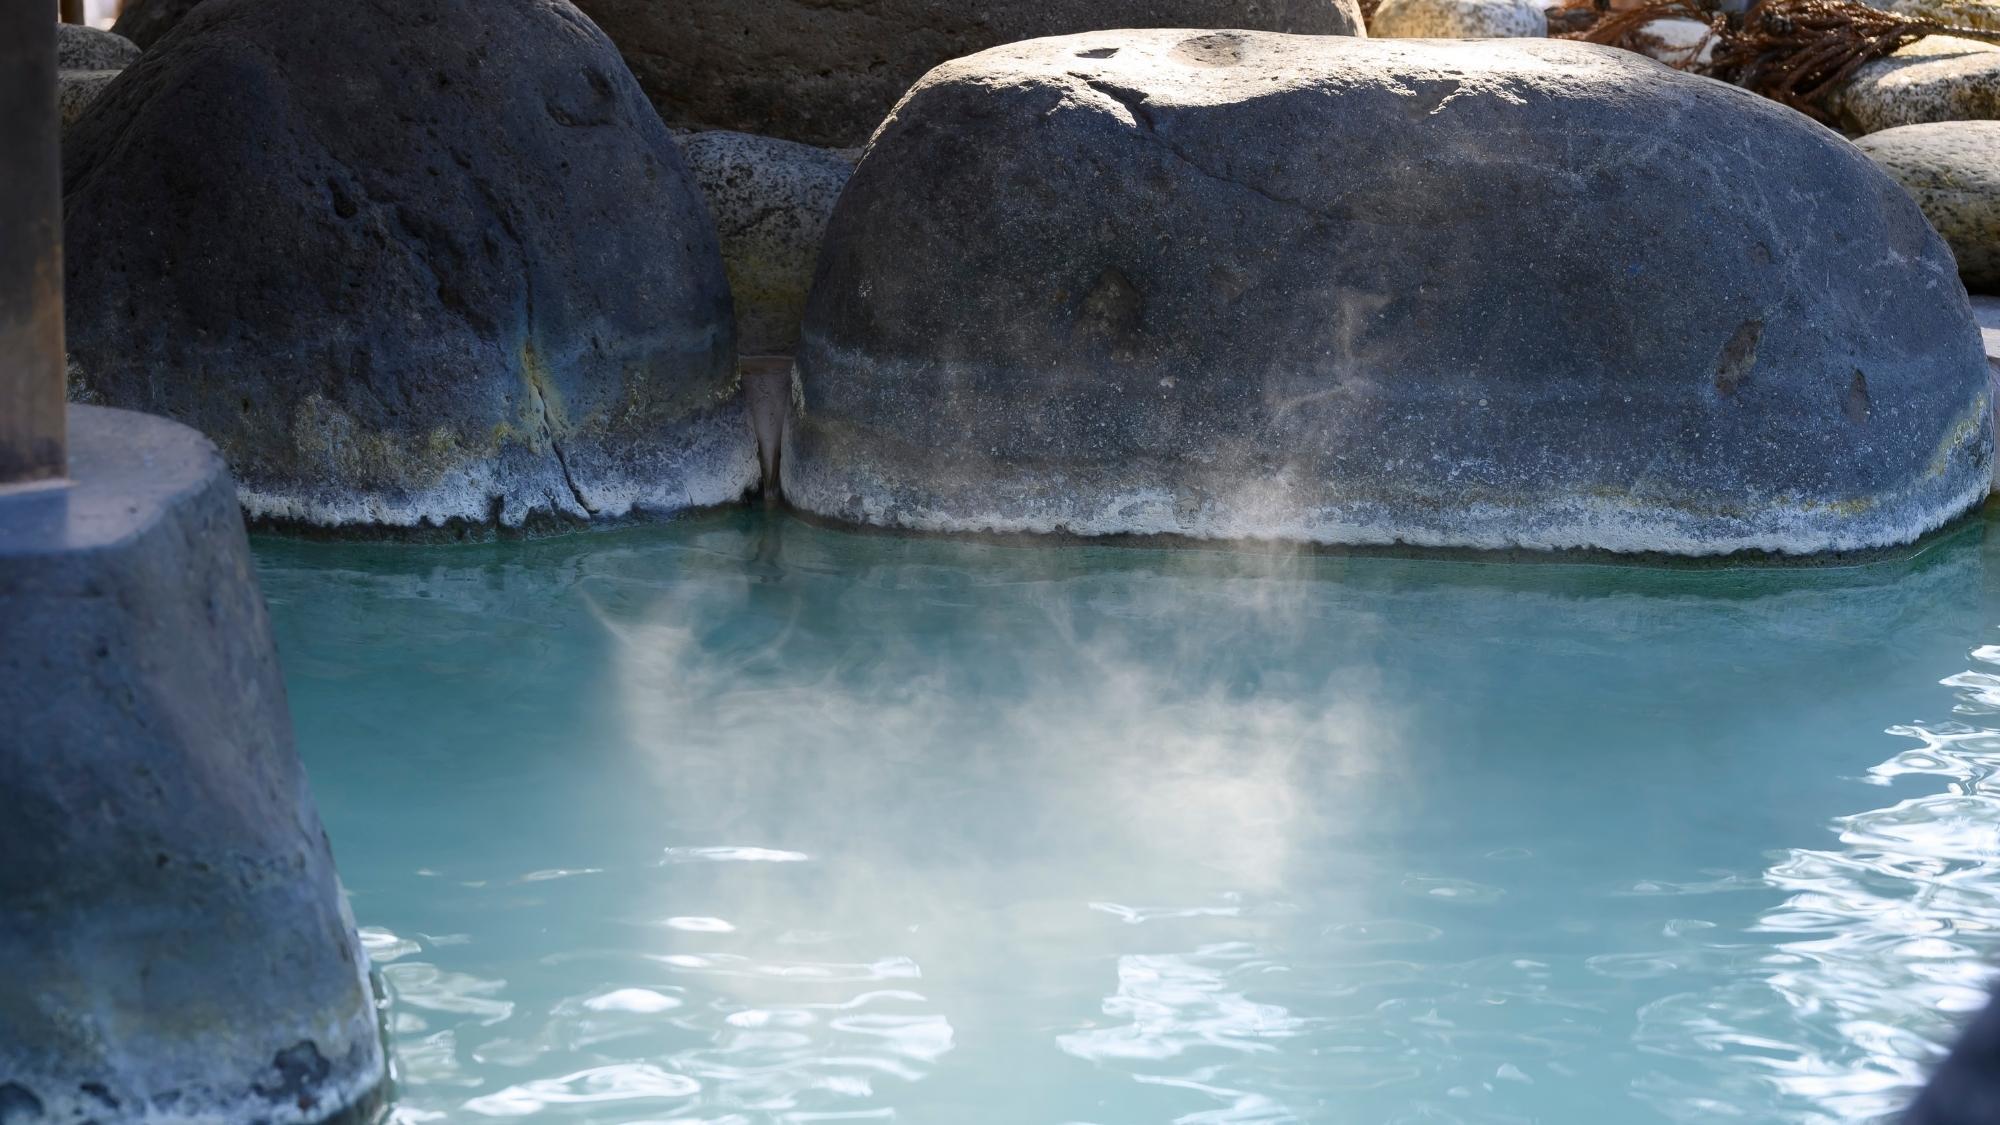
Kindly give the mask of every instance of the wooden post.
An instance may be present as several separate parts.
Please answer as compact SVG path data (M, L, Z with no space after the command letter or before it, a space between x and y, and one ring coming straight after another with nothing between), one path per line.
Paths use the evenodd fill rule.
M56 107L55 22L41 4L0 0L0 169L0 300L0 486L59 478L65 474L65 380L63 339L59 127Z
M86 20L84 0L59 0L59 17L62 22L70 24L84 24Z

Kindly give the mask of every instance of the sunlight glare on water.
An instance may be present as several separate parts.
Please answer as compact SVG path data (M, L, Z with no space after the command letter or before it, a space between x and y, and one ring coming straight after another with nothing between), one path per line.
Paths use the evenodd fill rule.
M521 544L439 547L258 544L301 745L358 920L390 992L402 1121L1067 1123L1852 1122L1897 1111L1983 991L2000 932L2000 558L1975 523L1911 560L1838 570L1686 571L1067 547L1032 549L846 534L743 511L663 526Z

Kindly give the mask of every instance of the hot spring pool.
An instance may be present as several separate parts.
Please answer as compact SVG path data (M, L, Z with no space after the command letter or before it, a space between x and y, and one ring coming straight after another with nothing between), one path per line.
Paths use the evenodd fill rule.
M523 544L426 548L258 544L300 740L358 921L389 986L403 1121L1075 1123L1386 1122L1850 1122L1897 1110L1981 991L2000 940L2000 535L1974 524L1910 561L1840 570L1697 572L1084 548L1026 549L842 534L748 511L657 527Z

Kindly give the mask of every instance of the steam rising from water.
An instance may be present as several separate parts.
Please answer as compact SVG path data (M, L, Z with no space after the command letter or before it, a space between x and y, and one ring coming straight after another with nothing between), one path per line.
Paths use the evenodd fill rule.
M1036 551L853 537L745 516L551 544L444 552L267 548L267 573L305 751L359 916L392 988L405 1120L1360 1122L1848 1121L1896 1108L1979 992L1999 940L2000 806L1989 784L2000 742L1993 666L2000 599L1984 590L1986 548L1968 535L1907 566L1758 576L1071 549Z

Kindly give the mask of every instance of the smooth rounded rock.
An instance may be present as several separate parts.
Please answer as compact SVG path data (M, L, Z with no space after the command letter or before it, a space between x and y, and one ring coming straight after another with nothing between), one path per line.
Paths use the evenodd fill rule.
M119 74L119 70L64 70L57 74L57 102L63 128L66 130L80 118L85 110Z
M379 1103L387 1072L373 990L292 738L284 686L233 489L216 449L188 428L140 414L71 406L69 485L0 492L0 789L0 964L0 1119L9 1123L362 1122Z
M1987 492L1994 451L1984 356L1949 252L1905 192L1852 146L1797 113L1725 84L1677 72L1628 52L1553 40L1415 41L1160 31L1086 35L1011 45L939 67L914 89L861 161L831 220L803 331L796 397L780 464L790 503L840 521L937 531L1120 534L1486 548L1579 548L1702 555L1751 550L1809 554L1905 543L1961 513Z
M1887 0L1868 0L1873 6L1882 7L1919 19L1951 27L2000 32L2000 4L1992 0Z
M1371 35L1398 38L1455 38L1546 37L1549 23L1538 0L1383 0L1369 21L1368 29Z
M863 144L911 84L934 65L999 44L1048 35L1121 27L1237 27L1310 34L1361 34L1362 20L1354 0L869 0L859 3L824 0L581 0L580 6L610 34L663 115L673 125L742 131L837 148Z
M2000 47L1978 41L1944 36L1929 36L1862 66L1826 101L1835 121L1849 132L1867 134L1901 126L1942 121L2000 119Z
M187 14L205 0L123 0L112 31L133 41L143 49L149 49L177 25Z
M1971 291L2000 292L2000 121L1965 121L1922 124L1895 128L1859 138L1856 144L1910 192L1931 224L1952 248L1962 279Z
M675 143L602 34L564 0L208 0L87 109L64 143L69 345L81 398L171 415L209 434L227 455L252 517L318 526L397 527L584 519L734 502L757 481L756 453L735 376L731 304L712 222Z
M807 294L828 217L853 168L853 162L840 154L798 143L725 131L712 131L682 137L682 150L716 223L735 308L738 351L743 355L788 356L795 349Z
M59 70L119 70L136 60L142 52L138 45L120 35L80 25L57 24L57 65Z

